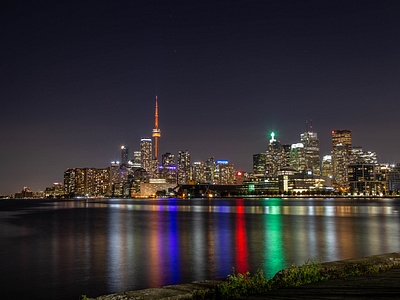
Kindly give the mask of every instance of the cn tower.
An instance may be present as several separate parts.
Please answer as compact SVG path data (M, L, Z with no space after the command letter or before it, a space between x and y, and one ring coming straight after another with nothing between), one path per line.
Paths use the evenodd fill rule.
M158 110L157 95L156 97L155 115L155 127L152 132L152 137L153 135L155 143L154 145L155 159L158 159L158 138L161 137L161 131L158 127Z

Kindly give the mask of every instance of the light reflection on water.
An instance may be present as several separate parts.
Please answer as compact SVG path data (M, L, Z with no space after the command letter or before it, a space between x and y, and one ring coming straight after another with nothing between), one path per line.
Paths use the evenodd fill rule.
M38 205L7 208L1 201L0 222L0 264L2 268L0 279L5 287L3 294L16 296L20 299L35 299L35 290L39 299L73 299L82 294L93 296L121 291L223 277L230 273L232 267L241 272L249 271L253 272L260 268L269 276L293 263L298 265L318 254L326 261L399 251L400 239L399 200L297 199L274 199L250 200L235 199L191 200L94 199L75 201L36 201Z

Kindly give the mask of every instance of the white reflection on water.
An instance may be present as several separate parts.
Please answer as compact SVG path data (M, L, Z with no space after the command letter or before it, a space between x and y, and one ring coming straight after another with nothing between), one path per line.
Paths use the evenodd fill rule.
M388 206L387 207L377 206L307 206L227 206L209 205L211 206L197 205L190 206L184 205L153 205L131 204L119 204L95 203L93 207L108 207L112 208L139 211L162 211L171 212L175 211L180 212L204 212L227 213L239 213L254 214L270 214L306 216L353 216L358 214L379 215L387 215L398 214L398 210Z

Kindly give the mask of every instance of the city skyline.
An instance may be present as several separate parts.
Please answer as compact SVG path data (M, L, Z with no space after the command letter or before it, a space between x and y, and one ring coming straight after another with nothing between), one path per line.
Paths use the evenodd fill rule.
M229 160L236 168L251 172L252 155L265 151L270 132L275 132L283 145L298 142L306 120L312 119L321 144L321 157L331 151L331 130L348 129L353 132L353 144L378 153L380 162L399 163L400 138L397 132L400 88L399 83L400 21L398 14L400 3L393 1L365 1L361 3L344 1L288 1L284 3L254 1L185 3L156 1L144 3L95 1L63 3L22 1L5 5L1 12L3 24L0 30L2 68L0 86L2 92L0 194L14 193L27 184L33 190L42 189L54 182L62 182L62 171L72 167L107 167L109 162L119 159L118 147L125 145L132 150L139 150L140 137L151 136L154 125L154 98L158 95L159 123L164 133L159 142L159 154L187 149L193 162L211 157Z

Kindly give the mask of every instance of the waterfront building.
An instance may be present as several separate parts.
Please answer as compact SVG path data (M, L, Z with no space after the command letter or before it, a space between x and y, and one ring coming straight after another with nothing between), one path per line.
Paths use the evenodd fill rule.
M153 160L152 153L152 141L151 139L147 137L143 137L141 140L140 146L141 150L141 167L146 170L146 171L151 177L152 171Z
M160 179L149 178L146 182L140 183L140 193L141 197L154 197L158 195L159 196L168 196L175 195L175 191L173 190L178 186L174 183L167 183L165 179Z
M216 183L220 185L231 185L235 184L235 176L234 165L225 160L219 160L216 162L215 177Z
M91 168L77 168L73 169L68 169L64 174L64 181L65 191L70 191L67 193L71 196L102 196L109 195L110 191L110 168L101 169Z
M49 198L59 198L65 195L65 191L64 187L62 183L54 183L52 187L47 187L44 192L44 197Z
M129 158L129 151L128 147L124 146L121 146L121 164L126 165L128 164Z
M398 165L393 166L392 170L389 172L388 177L388 190L391 192L399 192L400 190L400 164L396 164Z
M178 152L177 164L178 180L178 184L187 184L190 178L190 169L191 171L190 164L190 155L188 151L189 150L182 150Z
M357 163L355 164L349 164L348 169L348 175L349 189L350 193L360 195L378 195L384 192L385 188L385 182L377 180L375 173L375 164Z
M33 198L33 193L30 189L29 187L24 187L21 192L17 193L15 193L15 198L19 199L28 198Z
M332 130L332 149L334 152L336 145L340 144L343 145L346 151L346 155L350 157L352 147L352 143L351 130Z

